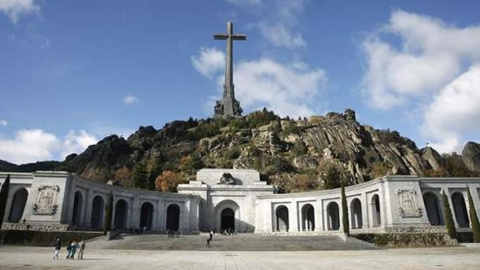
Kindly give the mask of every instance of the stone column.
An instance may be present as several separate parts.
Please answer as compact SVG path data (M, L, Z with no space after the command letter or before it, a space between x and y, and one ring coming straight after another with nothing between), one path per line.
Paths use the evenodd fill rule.
M141 207L139 204L139 196L138 194L134 194L134 197L130 200L132 201L132 205L129 208L129 220L128 225L129 223L129 228L132 227L141 229L140 226ZM131 209L131 213L130 211Z
M166 211L164 198L162 197L160 198L158 202L157 219L157 229L161 231L165 231L166 229L166 221L165 217L166 215L165 211Z
M299 230L299 222L298 224L299 216L298 205L296 200L294 199L292 202L291 206L289 209L289 232L298 232Z
M371 224L369 217L370 217L370 213L368 201L368 197L366 192L364 193L363 193L360 201L361 201L362 220L362 227L363 229L370 228Z
M86 194L86 198L84 203L85 205L86 206L81 208L85 209L84 213L82 213L82 216L85 218L81 219L84 221L82 223L84 227L86 227L90 228L91 226L92 204L93 206L93 190L89 189Z

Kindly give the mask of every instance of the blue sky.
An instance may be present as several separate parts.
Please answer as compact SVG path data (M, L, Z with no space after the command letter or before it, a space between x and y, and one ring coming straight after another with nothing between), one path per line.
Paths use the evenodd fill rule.
M80 153L89 145L110 134L118 134L127 137L140 126L152 125L158 129L169 121L212 117L214 101L220 97L223 78L225 42L213 40L213 34L226 32L226 21L234 21L234 32L247 34L247 40L234 43L234 78L236 95L246 113L266 107L283 116L307 116L352 108L356 111L359 122L378 128L396 130L415 141L419 148L429 144L441 152L460 151L467 140L480 141L480 9L478 1L354 1L278 0L133 1L107 0L102 1L0 0L0 159L18 163L52 159L61 160L71 152Z

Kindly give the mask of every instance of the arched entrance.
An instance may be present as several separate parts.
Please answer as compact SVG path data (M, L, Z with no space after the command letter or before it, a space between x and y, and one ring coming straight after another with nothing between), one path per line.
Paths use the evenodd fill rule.
M352 229L359 229L363 227L363 221L361 204L360 200L356 198L357 199L353 199L350 206L351 211L351 225Z
M276 212L276 231L283 232L288 232L289 230L289 216L288 209L287 207L282 205L282 206L277 207Z
M28 196L28 191L24 188L19 188L14 194L10 211L9 218L8 217L9 222L18 223L23 215L23 214Z
M238 231L243 232L249 230L248 224L242 224L240 221L240 210L238 205L235 201L231 200L224 200L215 206L215 229L220 231L228 229L232 229L234 231Z
M372 224L373 227L379 227L381 224L381 214L380 203L378 194L375 194L372 198L371 200Z
M302 207L302 230L305 231L314 231L315 229L315 225L314 208L311 204L307 204Z
M439 225L444 225L444 222L441 209L438 198L435 194L430 192L426 192L423 196L423 198L428 218L429 221L432 226Z
M339 208L337 203L336 202L332 202L327 205L328 225L328 230L339 230L340 225L339 212Z
M72 220L72 224L77 226L81 225L82 210L83 198L82 194L80 191L76 191L74 197L73 215Z
M97 229L101 229L103 224L104 214L104 201L102 197L100 196L95 196L93 200L92 205L91 226L93 228Z
M127 228L127 219L128 209L128 205L126 201L122 199L118 200L115 206L115 218L114 223L115 229L122 230L128 229Z
M153 212L154 209L152 204L148 202L144 202L141 208L140 223L140 227L144 229L145 230L149 230L152 228Z
M168 206L167 210L166 229L172 231L177 231L179 230L180 218L180 207L176 204L172 204Z
M457 223L460 228L468 228L470 225L470 223L463 194L459 192L455 192L452 197L452 203L454 208L455 216Z
M222 231L227 230L235 231L235 215L234 211L230 208L226 208L222 210L221 215L221 229Z

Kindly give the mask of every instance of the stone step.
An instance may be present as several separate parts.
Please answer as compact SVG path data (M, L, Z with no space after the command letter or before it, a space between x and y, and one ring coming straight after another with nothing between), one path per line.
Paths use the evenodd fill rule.
M279 251L328 250L355 250L372 249L374 247L363 244L357 241L345 241L337 235L316 235L312 236L292 235L287 236L277 235L241 234L226 236L217 234L213 236L213 240L210 248L206 246L209 233L202 233L198 235L178 235L172 238L165 235L156 234L138 235L134 235L122 234L118 239L107 241L100 239L89 242L88 246L92 248L111 249L148 250L207 250L240 251Z

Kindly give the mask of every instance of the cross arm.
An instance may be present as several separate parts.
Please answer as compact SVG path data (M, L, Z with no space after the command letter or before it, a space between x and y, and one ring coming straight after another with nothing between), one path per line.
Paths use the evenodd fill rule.
M224 34L215 34L214 37L215 40L226 40L228 37L228 35Z
M235 34L237 35L233 35L231 36L233 40L246 40L246 35L240 34Z

